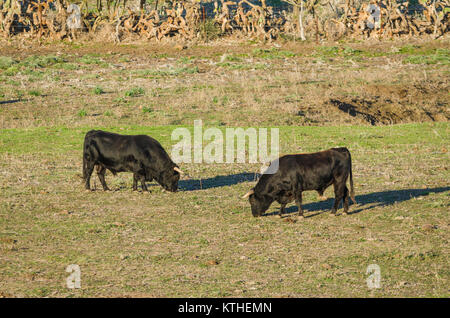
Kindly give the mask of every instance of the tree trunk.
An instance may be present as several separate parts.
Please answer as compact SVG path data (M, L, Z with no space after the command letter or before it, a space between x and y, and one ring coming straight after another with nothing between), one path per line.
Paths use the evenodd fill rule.
M315 31L316 35L316 43L319 43L319 25L318 16L314 14L316 13L314 12L313 11L313 16L315 20L315 25L316 33Z
M303 14L303 0L301 0L300 3L301 3L300 8L299 18L300 36L301 40L304 41L306 40L306 38L304 34L303 21L302 22Z

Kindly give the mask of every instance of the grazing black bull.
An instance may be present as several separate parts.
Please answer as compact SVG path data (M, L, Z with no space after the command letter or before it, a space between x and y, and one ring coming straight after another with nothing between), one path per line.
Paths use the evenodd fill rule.
M123 135L97 130L91 130L85 136L83 152L83 175L86 189L90 189L90 178L95 166L97 167L97 173L104 190L109 190L105 180L105 173L108 169L115 175L119 172L133 172L133 190L137 190L137 182L140 181L142 186L143 191L148 191L145 182L155 180L166 190L174 192L178 190L178 182L182 173L178 166L172 161L167 153L157 140L145 135Z
M335 195L335 199L331 214L335 214L341 200L343 200L344 206L344 214L348 213L349 195L355 204L351 164L351 155L347 148L332 148L332 149L310 154L302 154L286 155L279 158L279 162L278 170L273 174L263 174L254 188L242 197L249 198L253 216L261 216L275 200L281 204L279 215L280 217L285 211L286 204L295 200L299 211L299 217L303 218L302 201L302 192L309 190L316 190L322 198L326 188L333 184ZM345 183L350 175L350 194Z

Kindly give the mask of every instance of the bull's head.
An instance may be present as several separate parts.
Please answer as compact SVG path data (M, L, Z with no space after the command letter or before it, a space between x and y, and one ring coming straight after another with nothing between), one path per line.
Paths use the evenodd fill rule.
M168 169L164 171L160 174L160 180L157 180L164 189L168 191L175 192L178 190L178 182L182 174L183 175L184 174L178 166L174 166L172 169Z
M261 216L270 206L273 200L272 200L264 195L260 196L252 189L241 198L249 198L250 206L251 204L252 215L255 217Z

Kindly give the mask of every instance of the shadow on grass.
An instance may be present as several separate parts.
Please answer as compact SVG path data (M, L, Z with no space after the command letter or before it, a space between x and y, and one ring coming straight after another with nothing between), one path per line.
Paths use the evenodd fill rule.
M211 178L201 179L179 180L179 191L189 191L202 190L221 187L235 185L244 182L255 181L258 174L252 173L241 173L230 175L218 176Z
M234 185L244 182L255 181L259 176L259 174L251 173L241 173L237 174L217 176L212 178L200 179L194 179L180 180L178 186L178 191L195 191ZM99 182L96 175L95 177L94 173L91 178L91 191L103 191L102 187ZM131 190L131 185L123 184L118 186L114 186L111 189L113 192L127 190ZM162 187L153 180L151 183L145 182L149 190L153 187ZM142 191L141 183L138 183L138 190Z
M407 201L414 198L426 196L432 193L439 193L449 191L450 187L437 187L439 188L416 189L392 190L372 193L360 195L356 195L357 204L352 204L352 201L350 200L349 214L354 214L373 209L373 208L382 207L394 204L394 203ZM305 218L313 217L322 213L330 212L335 198L330 198L324 201L309 203L302 205L304 212L318 212L313 214L305 215ZM286 209L285 215L296 213L298 212L298 207L294 205ZM279 210L262 215L264 216L277 215ZM342 202L339 207L342 208Z
M12 100L0 101L0 104L9 104L16 103L22 101L19 99L14 99L16 100Z

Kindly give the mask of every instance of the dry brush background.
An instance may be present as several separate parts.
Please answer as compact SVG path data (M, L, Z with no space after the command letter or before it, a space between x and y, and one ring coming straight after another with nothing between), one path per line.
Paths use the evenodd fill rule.
M371 1L347 0L331 0L327 1L313 0L297 0L275 1L273 6L266 4L266 0L256 2L247 0L233 1L157 1L146 3L146 1L105 1L97 0L96 4L86 0L79 1L61 0L6 0L0 3L0 34L7 36L24 36L59 40L64 38L75 39L83 34L116 42L136 38L161 40L167 38L177 41L207 40L220 36L231 35L269 41L281 36L285 37L306 39L306 35L318 41L322 39L336 40L345 37L368 38L391 38L395 36L414 36L431 35L436 39L449 31L449 4L447 0L411 2L398 2L393 0Z

